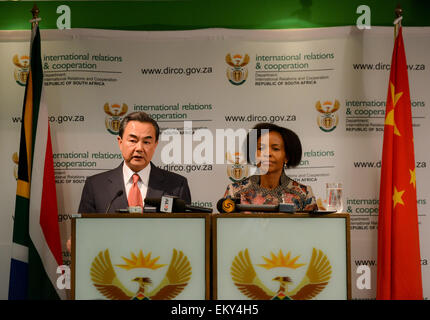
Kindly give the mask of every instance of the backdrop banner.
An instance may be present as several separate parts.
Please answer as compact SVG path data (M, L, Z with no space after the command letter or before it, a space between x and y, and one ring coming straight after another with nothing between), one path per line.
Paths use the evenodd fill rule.
M118 166L123 160L116 141L120 119L132 111L145 111L158 121L163 133L153 160L157 166L188 177L193 205L215 208L230 182L238 180L253 171L246 164L240 144L241 134L260 122L269 122L290 128L299 135L304 150L300 166L286 171L287 175L301 183L311 186L317 199L325 201L327 182L341 183L343 188L343 212L350 213L352 299L374 299L376 295L376 273L378 206L383 132L390 64L394 40L392 27L373 27L369 30L359 30L355 27L328 28L289 30L252 30L210 29L187 31L155 31L151 32L81 29L59 30L41 30L45 93L49 111L64 261L71 263L65 244L70 234L70 216L77 211L84 182L86 177ZM30 31L0 31L0 95L2 99L0 135L2 150L0 155L2 190L0 200L3 206L0 218L0 298L7 298L13 218L22 103L28 66ZM428 122L430 49L430 28L404 27L404 39L409 75L413 121L417 179L416 183L424 293L426 299L430 294L430 270L428 263L430 252L430 223L426 215L430 184L428 164L430 151L425 142L430 132L425 129ZM229 146L227 137L237 136L236 142Z

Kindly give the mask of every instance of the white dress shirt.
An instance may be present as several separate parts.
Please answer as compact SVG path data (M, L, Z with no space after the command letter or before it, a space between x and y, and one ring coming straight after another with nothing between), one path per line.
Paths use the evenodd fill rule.
M145 168L138 172L135 172L131 170L124 162L123 167L123 176L127 199L131 188L133 184L133 180L132 177L134 173L137 173L139 175L140 179L138 182L138 187L141 193L143 201L143 205L145 204L144 201L147 193L148 187L149 178L151 169L151 164L149 163Z

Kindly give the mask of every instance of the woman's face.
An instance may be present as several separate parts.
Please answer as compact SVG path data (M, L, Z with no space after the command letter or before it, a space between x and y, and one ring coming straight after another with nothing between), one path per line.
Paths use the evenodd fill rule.
M257 141L257 151L256 153L257 163L260 163L259 167L261 172L270 173L279 172L283 170L284 164L287 160L285 152L285 148L283 140L281 134L274 131L268 133L261 136Z

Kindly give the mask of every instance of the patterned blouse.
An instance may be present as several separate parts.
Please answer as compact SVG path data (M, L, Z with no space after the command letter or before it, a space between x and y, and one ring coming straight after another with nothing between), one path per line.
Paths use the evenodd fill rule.
M254 175L239 182L233 183L228 185L224 197L240 198L240 204L265 204L276 205L280 203L285 203L292 204L296 207L296 211L311 210L317 210L318 208L311 187L299 183L286 176L284 172L283 172L280 179L280 183L275 189L268 189L260 186L260 175Z

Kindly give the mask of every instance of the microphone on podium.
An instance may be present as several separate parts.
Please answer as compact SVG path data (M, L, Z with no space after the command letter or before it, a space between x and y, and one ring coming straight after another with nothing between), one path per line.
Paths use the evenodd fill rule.
M293 213L297 212L294 205L282 203L277 205L259 204L241 204L240 199L236 198L221 198L217 204L217 208L220 213L236 213L244 211L255 212L272 212Z
M241 204L239 198L221 198L217 203L217 208L220 213L237 213L245 211L250 212L267 212L290 213L297 213L296 206L292 204L282 203L277 205L259 204ZM336 213L336 210L322 210L315 209L311 210L300 210L299 213L320 214L329 214Z
M213 210L209 208L189 205L185 203L185 201L175 196L164 196L160 198L145 198L145 205L144 212L147 205L156 208L156 212L175 213L197 212L204 213L212 213Z
M123 194L123 190L118 190L114 197L113 197L109 203L109 204L105 212L106 213L108 213L111 206L114 200L119 197Z

